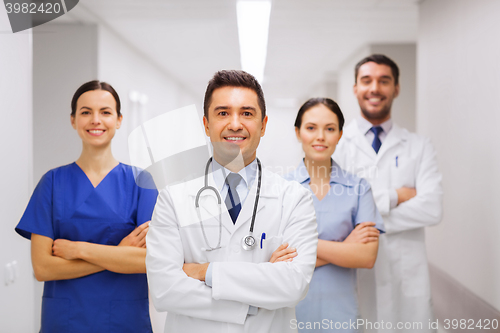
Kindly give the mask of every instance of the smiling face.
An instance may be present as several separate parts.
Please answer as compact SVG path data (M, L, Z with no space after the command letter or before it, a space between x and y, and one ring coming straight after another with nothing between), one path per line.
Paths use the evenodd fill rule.
M213 91L211 102L208 108L208 120L205 116L203 119L206 134L210 139L214 146L214 157L220 164L225 165L230 162L236 157L237 153L241 152L245 166L252 162L256 156L256 150L259 144L261 136L264 136L267 122L267 115L263 120L258 101L257 94L249 88L226 86Z
M116 129L120 128L122 118L121 114L118 118L116 107L116 102L112 94L104 90L92 90L84 93L78 98L75 115L70 117L72 125L82 140L83 144L98 147L109 145L115 134Z
M329 162L332 154L334 153L336 146L342 135L342 131L339 130L339 121L336 114L323 104L319 104L312 107L305 112L302 117L301 129L295 128L297 137L302 144L303 151L304 151L306 160L317 162Z
M391 69L388 65L382 64L378 64L374 62L367 62L359 68L356 84L354 86L354 94L356 95L363 117L369 121L374 125L378 125L389 119L392 105L393 99L397 97L399 93L399 84L396 85Z

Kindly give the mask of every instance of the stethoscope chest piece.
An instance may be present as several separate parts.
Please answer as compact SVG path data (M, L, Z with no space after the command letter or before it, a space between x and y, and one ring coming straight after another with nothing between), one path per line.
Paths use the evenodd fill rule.
M256 243L255 239L252 234L245 236L242 240L242 245L243 249L248 251L253 249L254 248Z

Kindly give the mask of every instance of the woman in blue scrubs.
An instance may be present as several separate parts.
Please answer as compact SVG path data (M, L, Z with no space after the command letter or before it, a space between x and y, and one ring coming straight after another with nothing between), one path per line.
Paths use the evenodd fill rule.
M20 235L31 240L31 253L33 269L37 280L45 282L42 302L41 333L61 332L117 332L152 332L149 314L148 290L145 263L145 237L158 194L149 175L128 165L120 163L112 156L111 141L122 120L119 97L111 85L97 81L91 81L81 86L74 95L71 104L71 124L82 140L82 152L76 162L50 170L40 180L16 229ZM137 177L141 178L141 185L147 182L149 186L139 187L136 182Z
M379 232L383 232L383 221L375 205L370 186L366 181L342 170L331 158L341 137L344 120L341 110L333 100L326 98L314 98L307 101L299 110L295 124L296 135L305 153L305 158L294 172L284 176L288 179L297 181L312 192L317 219L319 238L316 267L306 298L297 305L296 312L299 332L323 332L327 331L350 332L359 332L350 324L359 318L356 285L356 268L372 268L377 257Z

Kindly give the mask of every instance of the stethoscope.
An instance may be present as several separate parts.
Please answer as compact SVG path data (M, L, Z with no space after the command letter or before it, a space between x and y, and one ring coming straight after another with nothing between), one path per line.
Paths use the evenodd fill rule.
M212 161L212 157L210 157L206 165L205 172L204 181L204 185L198 192L196 196L195 203L196 209L203 235L205 241L208 247L203 250L210 251L222 248L220 245L222 236L221 207L222 201L219 193L216 188L208 185L208 177L209 167ZM218 242L216 247L211 247L206 236L201 216L199 205L199 200L201 193L206 190L210 190L214 192L217 198L218 208L219 235ZM257 188L256 199L255 197L254 207L249 234L242 239L242 248L248 251L253 250L256 244L256 241L253 235L253 231L257 208L260 195L261 180L262 172L261 163L257 157L258 171L259 169Z

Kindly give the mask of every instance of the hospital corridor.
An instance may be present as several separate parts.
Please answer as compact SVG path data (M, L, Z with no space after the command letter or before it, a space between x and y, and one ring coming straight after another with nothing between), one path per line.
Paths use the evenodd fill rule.
M5 0L0 12L0 95L2 127L0 198L0 333L125 332L332 332L500 332L500 158L496 128L500 121L500 0ZM206 208L208 194L220 210ZM226 165L224 152L235 158ZM325 165L327 172L314 174Z

